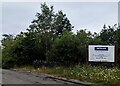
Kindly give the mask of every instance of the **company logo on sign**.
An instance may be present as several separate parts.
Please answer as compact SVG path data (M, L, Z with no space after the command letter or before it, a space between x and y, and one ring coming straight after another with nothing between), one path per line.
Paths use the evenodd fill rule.
M95 47L95 51L96 50L108 51L108 47Z

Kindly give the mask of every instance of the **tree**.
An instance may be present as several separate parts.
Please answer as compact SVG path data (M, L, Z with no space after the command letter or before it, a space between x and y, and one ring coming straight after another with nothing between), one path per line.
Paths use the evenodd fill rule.
M24 64L25 65L31 65L33 61L37 59L37 60L41 60L48 61L48 53L49 53L55 39L61 35L62 37L62 31L66 29L67 30L71 31L72 29L72 24L71 26L70 22L66 16L62 11L60 11L57 13L54 12L53 6L48 7L45 2L44 4L43 4L41 4L41 13L37 13L36 15L36 19L34 19L31 23L31 24L28 29L27 27L27 32L22 32L14 37L11 35L4 34L4 39L2 40L3 50L3 55L4 59L3 63L7 64L6 65L12 64L12 66L17 65L19 66ZM9 63L10 62L12 63Z
M49 52L53 42L57 37L60 37L65 29L70 31L72 30L72 26L70 22L66 16L62 11L57 11L59 12L55 14L53 7L54 6L48 7L46 4L46 3L42 4L41 5L41 13L37 13L36 16L37 18L32 21L32 23L27 30L30 32L28 33L33 32L36 34L38 34L38 35L41 40L41 45L43 48L43 55L45 55L46 59L47 60L48 60L48 56L47 53Z
M93 33L93 34L89 31L85 30L81 30L77 31L77 34L74 34L72 31L73 26L67 17L62 11L58 11L56 14L54 11L53 6L48 7L46 3L42 4L41 5L41 12L36 14L36 19L33 20L27 29L27 32L22 32L19 34L15 36L14 36L10 34L4 34L3 37L4 37L2 40L2 46L3 67L8 68L16 66L31 65L33 64L33 61L37 60L48 61L46 62L53 61L54 61L61 64L63 66L69 66L79 64L79 63L84 64L86 61L87 48L88 44L101 44L112 45L115 43L117 43L118 47L118 54L120 58L120 28L120 27L116 27L116 25L112 26L114 27L104 25L103 28L100 33ZM118 65L120 63L120 59L119 57L118 60Z
M62 11L58 11L58 13L56 13L55 18L55 25L54 23L55 28L55 32L56 34L61 36L63 34L63 30L66 30L71 31L73 27L70 22L66 16L66 14L62 14L64 13Z
M120 68L120 27L117 27L115 31L115 40L116 44L115 42L117 50L117 52L116 50L117 54L116 57L117 55L117 63L119 66Z
M2 67L4 68L5 67L6 68L13 67L14 63L12 58L13 54L11 50L13 49L14 40L13 35L9 34L10 35L4 34L3 33L3 37L4 37L1 42L2 42Z
M86 61L87 48L88 44L90 44L92 41L92 33L91 32L86 30L85 28L85 30L81 29L82 30L77 31L77 33L76 37L78 42L79 42L77 46L78 46L80 53L79 51L80 55L80 60L79 60L81 64L84 64Z
M115 28L110 26L106 27L104 24L104 29L102 29L100 33L100 37L102 41L103 44L112 45L114 44L115 38L114 39L115 33Z
M67 31L69 30L64 30L63 32L63 36L61 38L57 38L55 41L53 47L52 45L52 49L50 53L49 54L49 59L50 61L54 61L61 64L63 66L69 66L77 64L79 61L78 59L80 58L79 55L80 57L79 53L80 54L77 45L78 47L78 41L76 39L75 35L71 32Z

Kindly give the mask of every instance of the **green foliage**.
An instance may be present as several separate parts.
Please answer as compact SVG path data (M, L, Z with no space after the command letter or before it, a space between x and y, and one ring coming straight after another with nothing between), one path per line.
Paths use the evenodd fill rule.
M86 29L85 30L81 30L77 32L76 38L77 40L75 41L78 41L77 48L78 46L79 52L77 53L80 53L79 57L81 58L78 58L79 63L82 64L86 62L86 61L87 47L90 42L92 38L91 37L91 32L87 32Z
M49 7L48 7L45 2L44 4L41 4L41 13L37 13L36 15L36 19L34 19L31 23L31 24L28 29L27 27L27 32L22 32L16 36L14 37L11 35L4 34L4 39L2 40L3 54L3 67L7 65L8 63L8 67L10 65L13 65L9 67L24 65L32 65L33 61L36 60L41 60L48 61L48 53L49 53L53 43L56 38L62 36L63 30L67 29L67 30L71 31L72 30L72 26L66 16L62 11L60 11L57 13L54 12L53 6Z
M54 11L53 6L48 7L46 4L46 3L42 4L41 5L41 13L37 13L36 15L36 19L34 19L31 23L31 24L28 29L27 27L27 32L22 32L19 34L15 36L6 34L3 35L4 38L2 40L2 58L3 64L2 64L4 68L10 68L15 66L28 65L32 65L34 60L39 60L48 61L46 62L52 61L57 62L62 65L69 66L79 64L84 64L86 61L87 51L87 47L90 43L91 45L93 44L97 45L98 44L113 45L116 43L117 45L118 57L118 65L120 65L120 28L115 25L113 27L104 25L104 27L101 31L100 33L93 33L93 34L89 31L85 30L81 30L77 31L77 34L74 34L72 31L73 26L72 25L69 20L66 16L62 11L58 11L56 14Z
M5 34L2 36L6 37L2 40L2 47L3 45L2 54L2 61L3 67L2 65L3 69L5 66L6 68L13 67L14 63L13 64L12 54L13 56L12 51L14 43L13 37L14 36ZM12 64L11 65L11 63L12 63Z
M116 30L118 30L116 26L116 23L115 25L111 27L111 26L106 27L106 26L105 24L102 30L101 30L100 34L99 38L100 37L103 44L110 45L114 45L115 41L116 41L116 37L120 37L118 36L116 36L116 32L119 32Z
M59 38L56 39L50 53L49 54L49 58L52 62L53 61L57 62L63 65L69 66L75 64L77 64L79 61L78 60L80 57L79 53L80 54L79 50L77 46L78 46L78 41L76 39L75 35L71 32L70 32L67 30L66 29L63 33L63 36Z
M117 62L120 68L120 27L118 27L115 32L115 39L117 50Z
M115 45L116 47L117 52L116 50L117 53L116 58L117 56L117 63L120 67L120 27L117 27L115 23L115 25L111 27L111 26L106 27L104 24L104 29L102 29L101 33L100 31L100 36L99 37L101 40L102 44L111 45Z

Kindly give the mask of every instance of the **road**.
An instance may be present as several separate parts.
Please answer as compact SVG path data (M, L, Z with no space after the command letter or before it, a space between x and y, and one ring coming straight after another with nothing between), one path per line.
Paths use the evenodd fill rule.
M74 83L66 82L61 80L53 79L47 76L42 74L36 75L29 72L22 72L18 71L20 72L11 70L4 70L3 68L2 73L2 84L72 84Z

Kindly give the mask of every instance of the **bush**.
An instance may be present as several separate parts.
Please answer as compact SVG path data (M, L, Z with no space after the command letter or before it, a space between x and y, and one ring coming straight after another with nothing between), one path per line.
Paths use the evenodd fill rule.
M71 33L73 32L64 31L63 36L61 38L57 38L54 43L51 50L50 51L48 56L50 57L48 57L50 61L54 61L61 64L62 65L66 66L70 66L78 63L79 62L78 59L80 58L80 54L79 50L77 46L78 46L78 43L75 37L76 36Z

